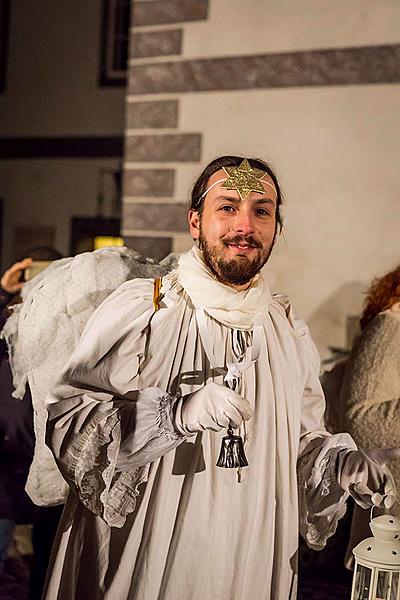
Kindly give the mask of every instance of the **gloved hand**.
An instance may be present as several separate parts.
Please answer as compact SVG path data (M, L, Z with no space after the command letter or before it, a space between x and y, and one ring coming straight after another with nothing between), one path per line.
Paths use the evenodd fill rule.
M220 431L221 429L231 427L235 429L240 426L243 420L248 420L251 416L252 410L249 402L234 391L223 385L211 382L199 390L179 400L177 406L175 416L175 426L183 435L193 435L194 433L208 429L215 431Z
M340 486L351 494L354 500L363 508L367 508L373 506L381 506L382 502L386 508L391 508L396 500L396 489L393 477L388 467L386 466L389 461L400 458L400 449L396 448L374 448L376 449L342 450L338 456L338 481Z

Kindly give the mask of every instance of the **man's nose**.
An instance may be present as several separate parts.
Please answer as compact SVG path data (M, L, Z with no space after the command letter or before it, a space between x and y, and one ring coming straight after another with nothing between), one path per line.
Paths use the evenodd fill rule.
M247 235L254 232L254 222L253 215L248 211L238 211L235 222L235 229L236 233L240 234Z

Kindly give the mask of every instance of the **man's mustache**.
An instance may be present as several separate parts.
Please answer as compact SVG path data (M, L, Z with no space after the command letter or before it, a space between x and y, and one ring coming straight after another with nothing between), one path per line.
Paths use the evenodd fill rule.
M239 235L232 237L226 237L222 238L222 242L227 245L232 244L237 244L241 242L244 242L250 246L257 248L262 248L262 244L252 236L250 235L246 236L242 236Z

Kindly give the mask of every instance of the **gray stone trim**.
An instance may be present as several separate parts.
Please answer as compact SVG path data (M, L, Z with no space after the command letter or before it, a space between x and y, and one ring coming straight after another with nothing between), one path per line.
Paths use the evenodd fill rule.
M201 152L201 134L177 134L153 135L134 135L126 137L125 152L125 160L136 162L160 162L164 161L171 162L196 162L200 160Z
M127 103L127 128L137 129L142 128L176 128L178 124L178 100L166 101L133 102Z
M187 217L187 209L185 205L181 204L153 204L125 203L124 208L124 226L126 230L142 230L187 232L188 228Z
M171 237L139 237L124 236L124 241L125 245L137 251L143 256L155 259L159 261L166 257L168 254L172 252L173 242Z
M132 17L131 22L133 26L141 26L181 22L207 19L208 7L208 0L161 0L143 1L137 0L132 3Z
M137 32L132 33L129 47L130 49L130 58L138 58L153 57L171 55L177 55L181 54L182 46L182 29L172 29L174 30Z
M400 44L318 50L272 54L202 59L135 65L129 68L129 94L135 95L161 93L176 93L206 91L289 87L394 83L400 82Z
M139 196L143 197L160 196L173 196L175 184L175 169L125 169L123 180L123 195L128 196Z

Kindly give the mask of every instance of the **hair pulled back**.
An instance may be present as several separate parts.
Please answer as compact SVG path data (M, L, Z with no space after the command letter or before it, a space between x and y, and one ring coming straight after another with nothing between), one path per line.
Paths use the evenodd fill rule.
M204 198L200 200L202 194L206 191L209 179L212 175L223 167L238 166L246 159L246 157L232 156L229 155L216 158L207 165L197 179L193 187L191 195L190 209L201 213L204 205ZM264 161L258 158L247 158L249 163L252 168L256 168L266 172L271 178L277 191L276 219L280 230L282 229L283 221L280 209L283 202L283 197L281 189L276 176L270 165Z

